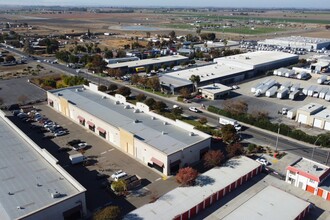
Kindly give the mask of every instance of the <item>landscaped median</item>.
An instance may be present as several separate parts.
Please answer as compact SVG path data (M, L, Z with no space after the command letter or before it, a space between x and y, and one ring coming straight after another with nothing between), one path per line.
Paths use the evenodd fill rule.
M233 114L223 109L218 108L213 106L209 106L208 111L216 114L225 116L247 124L249 124L257 127L263 129L277 133L279 128L280 134L294 139L312 144L318 145L324 147L330 148L330 133L321 134L316 136L309 135L302 131L289 126L284 124L273 123L266 117L259 117L259 118L247 113Z

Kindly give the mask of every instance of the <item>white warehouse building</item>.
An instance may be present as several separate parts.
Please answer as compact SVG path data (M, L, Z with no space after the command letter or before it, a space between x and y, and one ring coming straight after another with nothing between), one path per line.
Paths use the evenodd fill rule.
M178 120L174 121L150 111L148 106L139 102L135 105L128 103L124 97L118 94L115 97L99 91L96 85L90 84L90 86L80 86L49 91L47 92L48 104L56 110L76 123L84 127L135 159L145 165L155 169L165 175L169 175L176 172L179 168L199 161L202 157L210 148L211 136L197 130L193 126Z
M59 165L57 160L46 150L41 148L37 145L13 123L8 119L2 111L0 113L0 171L0 219L4 220L23 219L28 220L43 219L52 220L81 219L87 215L85 196L86 189L73 178Z
M324 38L316 38L297 36L291 36L289 37L284 37L269 39L267 39L263 41L259 41L258 44L263 45L268 45L284 47L298 48L302 48L308 50L318 50L324 48L326 48L330 46L330 39Z

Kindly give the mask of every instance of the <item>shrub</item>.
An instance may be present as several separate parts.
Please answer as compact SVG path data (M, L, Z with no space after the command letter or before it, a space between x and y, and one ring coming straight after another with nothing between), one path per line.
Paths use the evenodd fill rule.
M204 164L205 167L212 167L219 166L224 159L225 158L223 152L222 152L219 150L210 150L203 156Z
M93 220L119 220L120 218L120 208L117 206L109 206L95 213L93 217Z
M194 169L190 167L185 167L187 168L181 168L178 172L176 176L176 181L182 185L183 186L190 186L194 184L197 177L198 176L198 172Z

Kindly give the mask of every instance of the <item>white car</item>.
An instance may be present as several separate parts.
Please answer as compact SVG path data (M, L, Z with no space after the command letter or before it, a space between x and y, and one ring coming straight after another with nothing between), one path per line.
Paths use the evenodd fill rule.
M198 113L200 111L195 107L189 107L189 109L190 111Z
M126 176L127 175L124 171L120 170L118 171L117 171L111 175L111 178L115 179L119 178L123 176Z
M55 133L54 134L55 137L61 136L67 134L67 132L62 130L59 131Z
M255 160L265 166L269 165L268 164L268 161L266 159L262 158L258 158Z
M88 146L89 145L85 142L82 142L74 146L73 147L72 149L77 151L78 150L84 149L84 148Z

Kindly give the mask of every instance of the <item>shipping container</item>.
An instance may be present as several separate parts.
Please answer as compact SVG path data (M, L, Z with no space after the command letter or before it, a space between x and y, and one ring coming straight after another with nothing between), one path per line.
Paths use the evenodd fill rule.
M328 93L329 89L330 88L324 88L320 91L319 98L324 99L326 94Z
M271 88L267 90L265 95L267 96L265 97L270 97L275 95L278 89L278 87L276 86L275 86L271 87Z
M325 83L323 82L327 80L327 76L325 75L323 75L317 79L317 83L320 84Z
M285 88L286 89L279 90L277 93L277 98L282 99L286 98L287 97L289 93L289 89Z
M299 96L300 92L299 90L296 90L292 92L289 94L289 99L293 100L297 98Z
M293 84L290 89L291 92L298 90L300 90L300 84L298 83L294 84Z

